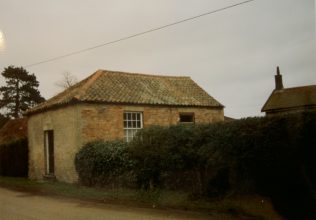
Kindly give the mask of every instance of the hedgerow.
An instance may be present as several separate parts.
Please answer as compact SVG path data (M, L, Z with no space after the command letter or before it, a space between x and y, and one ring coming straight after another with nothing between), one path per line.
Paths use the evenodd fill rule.
M145 128L136 134L132 142L128 144L120 142L100 142L88 143L76 156L76 166L81 182L89 185L99 183L111 183L111 177L124 177L126 182L136 184L139 189L165 188L176 190L183 190L199 196L216 197L234 193L258 193L270 197L279 213L289 213L297 219L305 219L298 217L311 216L316 216L316 206L314 194L316 187L316 111L298 114L292 114L275 117L257 117L205 125L176 125L168 127L153 126Z
M26 138L16 140L0 145L0 175L5 176L22 177L26 177L28 173L28 142Z
M127 150L127 144L122 141L96 141L87 143L76 155L75 160L75 164L76 170L79 176L79 181L83 184L90 186L95 185L99 186L110 185L120 186L123 185L127 185L126 181L129 180L123 178L128 176L130 181L132 176L130 171L133 166L133 161L129 158Z

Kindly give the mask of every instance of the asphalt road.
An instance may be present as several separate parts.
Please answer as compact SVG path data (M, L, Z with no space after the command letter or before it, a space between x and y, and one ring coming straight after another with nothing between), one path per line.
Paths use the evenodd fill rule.
M195 219L202 220L206 219L210 220L221 219L225 219L227 218L218 217L183 211L165 210L161 210L145 208L131 208L123 206L96 203L78 200L66 199L57 197L41 196L25 192L12 191L4 188L0 188L0 220L102 220L121 220L125 219L132 220L178 220L182 219L187 220Z

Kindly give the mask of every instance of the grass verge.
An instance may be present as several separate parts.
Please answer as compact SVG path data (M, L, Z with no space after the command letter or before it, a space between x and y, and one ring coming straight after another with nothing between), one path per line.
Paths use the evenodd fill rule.
M206 200L202 199L194 200L190 199L190 195L187 193L163 190L144 191L125 189L103 189L87 187L77 185L58 182L40 181L34 181L23 178L1 177L0 175L0 186L3 187L16 190L44 195L59 196L78 199L87 200L103 203L109 203L156 208L169 208L194 211L198 211L210 214L227 214L236 217L236 219L279 220L281 219L274 210L269 200L256 195L250 196L237 196L218 199Z

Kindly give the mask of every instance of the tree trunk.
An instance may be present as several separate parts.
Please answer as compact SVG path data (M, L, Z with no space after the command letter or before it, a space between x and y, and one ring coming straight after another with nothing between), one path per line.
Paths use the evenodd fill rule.
M16 83L15 87L16 85L16 91L15 104L14 113L13 117L15 118L19 118L20 101L20 91L19 84L19 80L17 79Z

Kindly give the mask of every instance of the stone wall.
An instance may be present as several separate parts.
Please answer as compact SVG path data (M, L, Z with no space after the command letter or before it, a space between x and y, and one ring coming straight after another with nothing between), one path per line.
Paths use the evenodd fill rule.
M77 179L77 174L74 167L74 156L81 144L81 139L79 134L80 120L77 120L77 106L70 106L56 110L52 110L38 114L32 115L28 118L28 130L29 152L29 178L34 179L43 179L43 175L45 174L45 161L44 138L44 130L54 130L54 162L55 164L54 169L57 180L65 182L75 182Z

